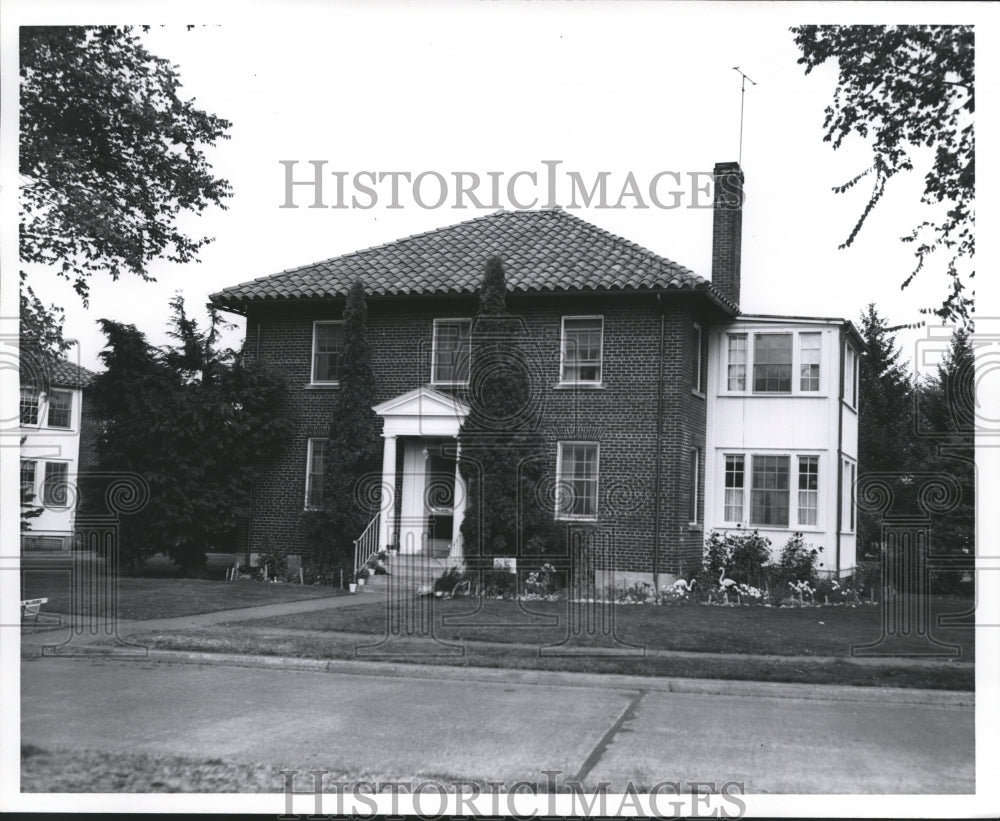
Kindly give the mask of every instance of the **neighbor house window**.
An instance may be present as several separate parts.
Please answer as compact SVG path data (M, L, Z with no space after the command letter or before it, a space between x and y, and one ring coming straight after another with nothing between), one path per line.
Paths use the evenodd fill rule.
M728 339L728 354L727 389L731 391L744 391L746 387L747 347L747 334L729 334Z
M751 512L750 525L787 527L789 520L789 457L785 455L758 455L752 456L751 503Z
M800 349L800 392L820 391L820 373L821 333L803 333L799 335Z
M45 474L42 489L42 501L44 505L52 507L65 507L68 503L68 490L67 486L68 472L68 464L61 462L45 462Z
M561 382L578 384L583 383L597 384L601 382L602 374L603 322L602 317L564 317L562 328L561 361Z
M32 503L35 498L35 487L37 463L35 460L22 460L20 464L20 479L22 503Z
M47 426L55 428L71 428L72 392L62 390L51 390L48 395Z
M759 333L754 336L753 389L754 393L790 393L792 388L792 334Z
M308 440L306 488L306 508L320 508L323 503L323 480L328 439L314 438Z
M858 360L855 350L849 345L845 345L844 383L843 390L845 401L852 407L857 407L858 373Z
M843 466L843 479L842 530L846 532L854 532L856 524L855 494L854 490L856 479L856 463L844 459Z
M742 522L744 505L744 473L745 457L741 454L728 454L725 458L725 480L724 521L729 522Z
M432 347L432 383L445 385L468 384L469 375L471 344L471 319L439 319L434 321Z
M598 443L574 442L562 442L558 444L556 510L557 517L568 519L597 519L597 508L599 448Z
M324 383L338 383L340 370L342 322L336 321L316 321L313 327L312 367L311 382L319 384Z
M818 522L818 504L819 456L798 456L798 524L815 526Z
M20 418L21 424L32 425L37 425L39 417L39 394L37 390L34 386L23 386L20 390Z
M703 389L702 382L702 350L703 346L702 339L702 329L698 324L694 324L694 337L695 345L693 361L692 385L695 391L701 393Z
M690 469L689 486L691 490L691 499L689 511L690 518L688 523L693 524L699 524L699 501L700 479L700 463L701 457L700 450L696 448L690 451Z

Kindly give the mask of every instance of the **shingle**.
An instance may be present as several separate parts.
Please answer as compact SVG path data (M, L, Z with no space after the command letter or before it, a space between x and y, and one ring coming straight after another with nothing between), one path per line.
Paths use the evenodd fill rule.
M503 259L509 291L526 292L557 292L686 289L702 291L733 310L737 308L714 290L709 282L683 266L591 224L561 209L528 211L504 211L226 288L209 297L218 306L237 308L253 302L304 298L345 297L354 279L361 278L370 296L387 296L409 294L474 294L480 285L486 259L495 254Z

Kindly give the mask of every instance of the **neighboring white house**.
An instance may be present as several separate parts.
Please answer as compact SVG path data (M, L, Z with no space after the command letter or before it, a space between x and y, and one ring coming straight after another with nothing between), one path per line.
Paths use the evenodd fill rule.
M29 520L30 529L22 532L22 552L68 550L72 547L75 510L77 501L76 480L79 467L84 388L89 384L93 375L83 368L61 359L45 364L33 377L23 371L20 398L20 423L21 443L20 480L23 503L32 508L41 508L41 514Z
M710 331L707 400L705 531L758 531L771 540L775 557L793 533L801 531L807 543L821 549L819 571L847 573L856 565L856 511L853 489L857 474L858 388L858 355L864 344L853 324L841 319L741 315L736 321Z

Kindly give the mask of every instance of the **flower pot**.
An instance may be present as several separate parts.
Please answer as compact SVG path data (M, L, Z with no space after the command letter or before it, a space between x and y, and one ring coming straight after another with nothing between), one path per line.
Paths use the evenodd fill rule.
M357 584L355 583L349 583L348 586L349 593L353 594L356 593L357 588Z
M359 578L357 581L357 585L362 587L365 583L365 578Z

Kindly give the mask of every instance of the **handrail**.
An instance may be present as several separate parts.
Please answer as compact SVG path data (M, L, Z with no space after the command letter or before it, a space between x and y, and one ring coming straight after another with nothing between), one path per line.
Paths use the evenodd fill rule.
M378 538L380 514L376 513L360 536L354 540L354 573L358 572L379 550Z

